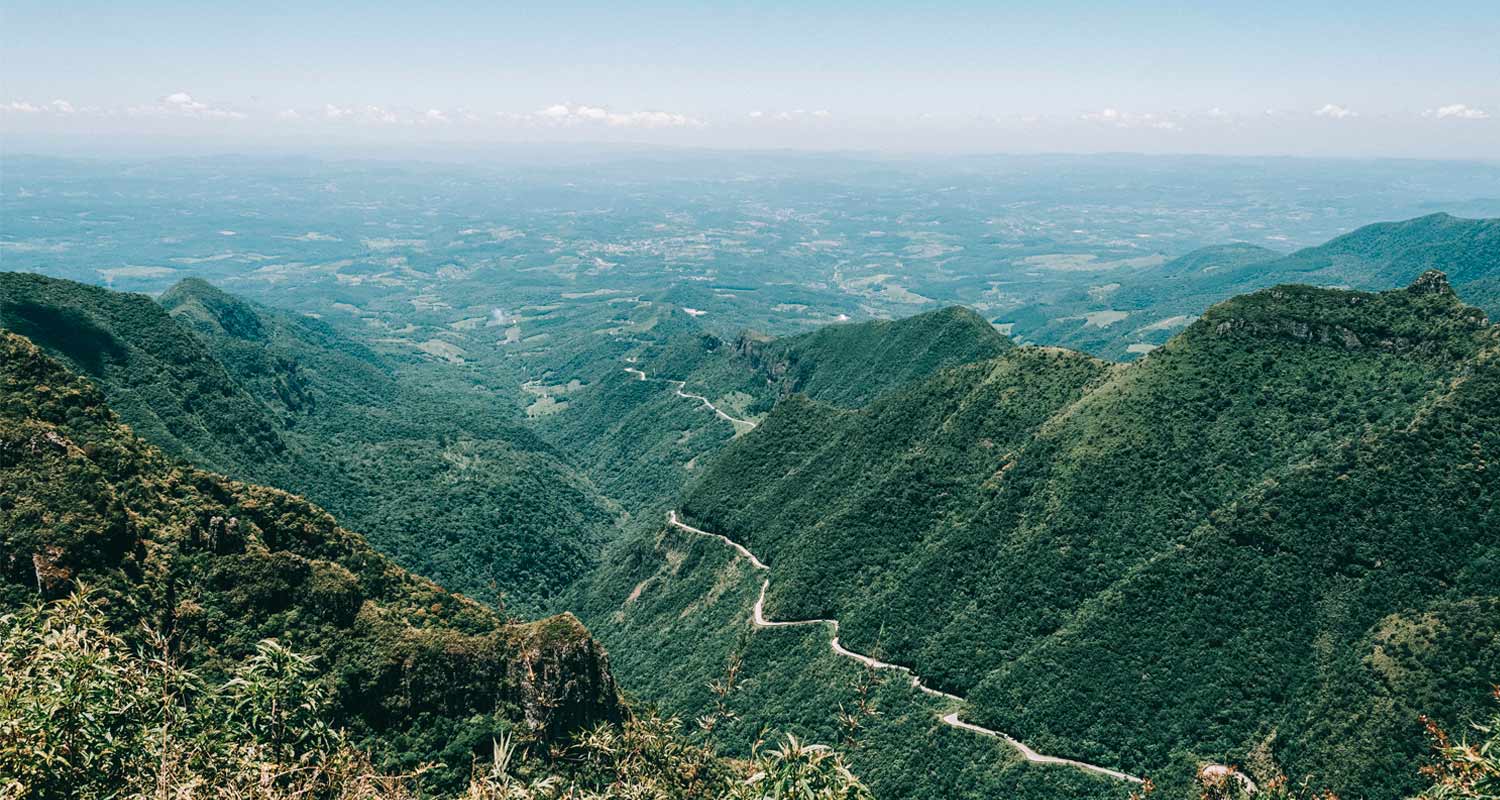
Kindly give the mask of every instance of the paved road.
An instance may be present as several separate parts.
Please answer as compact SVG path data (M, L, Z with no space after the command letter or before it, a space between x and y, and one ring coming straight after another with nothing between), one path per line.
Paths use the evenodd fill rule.
M955 702L964 702L964 698L929 687L908 667L883 661L845 648L839 642L839 621L832 619L816 619L789 621L773 621L765 617L763 607L769 583L768 579L763 580L760 592L753 609L752 622L757 627L765 628L825 625L832 630L831 649L839 655L854 660L870 668L900 672L908 676L913 687L928 695ZM942 722L954 728L1001 740L1012 747L1028 762L1063 765L1133 783L1141 783L1142 779L1116 770L1071 759L1041 754L1007 734L962 721L958 712L954 711L941 717ZM699 529L681 521L674 510L668 513L668 524L684 531L717 539L731 547L748 560L757 569L768 572L770 568L744 546L722 535Z

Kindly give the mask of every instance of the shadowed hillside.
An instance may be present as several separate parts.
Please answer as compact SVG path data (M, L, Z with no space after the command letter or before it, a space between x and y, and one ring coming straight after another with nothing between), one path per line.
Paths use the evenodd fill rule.
M38 276L0 272L0 323L29 334L50 352L91 375L128 424L169 453L236 477L300 492L332 511L404 566L483 600L504 597L522 611L540 611L563 584L585 571L612 530L616 511L591 485L563 463L557 452L482 396L458 394L402 377L396 368L319 320L250 303L197 280L185 281L164 294L161 301Z

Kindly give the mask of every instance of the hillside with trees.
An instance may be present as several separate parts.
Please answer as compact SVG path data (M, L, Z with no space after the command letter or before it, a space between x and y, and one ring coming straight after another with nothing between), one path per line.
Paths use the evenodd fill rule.
M1081 349L1109 358L1128 358L1164 343L1212 305L1236 296L1287 283L1378 291L1409 284L1429 269L1443 270L1459 295L1494 318L1500 315L1500 219L1468 219L1441 213L1406 220L1366 225L1320 245L1285 254L1249 244L1216 245L1195 250L1160 265L1105 277L1095 287L1081 287L1046 303L1030 304L1001 315L1023 339ZM1113 313L1103 324L1090 324L1090 314Z
M574 617L565 615L531 623L512 623L488 608L401 569L311 503L278 490L233 481L183 465L135 436L108 408L100 392L17 335L4 332L0 347L0 468L6 495L0 510L0 550L4 555L0 603L10 610L86 587L101 605L109 629L124 632L145 625L159 632L174 655L208 677L226 676L269 637L317 660L320 680L330 689L329 715L387 764L466 754L514 727L552 736L623 716L624 710L603 652Z
M938 688L969 697L967 717L1038 747L1147 774L1192 772L1194 763L1241 763L1261 780L1283 771L1350 796L1399 797L1417 788L1415 764L1426 747L1418 711L1451 726L1480 708L1497 673L1495 544L1497 418L1496 330L1478 309L1462 304L1441 274L1428 273L1405 289L1375 294L1286 285L1225 302L1140 364L1115 367L1075 354L1027 347L950 371L851 411L795 397L778 405L756 430L738 439L690 489L681 508L692 523L745 543L772 567L766 614L774 619L838 618L844 646L911 666ZM585 613L608 639L622 633L600 610ZM650 628L626 606L627 631ZM602 596L629 593L621 581Z
M198 466L307 495L410 569L482 600L504 599L524 612L544 609L558 590L587 569L613 530L617 510L535 433L498 413L488 398L409 378L377 355L319 320L247 302L197 280L184 281L156 300L34 275L0 272L0 325L18 330L96 381L126 422L147 440Z
M843 407L855 407L906 384L923 379L943 369L998 356L1014 345L971 309L951 307L899 320L834 324L803 334L775 339L747 331L727 340L679 319L658 327L658 338L622 364L619 372L600 381L566 411L547 421L540 430L577 457L581 467L609 495L631 509L659 509L673 500L687 482L706 468L737 433L735 426L675 396L667 382L682 381L684 391L699 394L742 420L759 421L781 399L796 395Z
M834 751L789 737L755 745L748 758L729 761L673 721L626 707L601 649L572 615L520 623L397 567L316 507L292 495L195 470L140 440L107 408L99 391L18 335L0 331L0 554L0 795L8 798L291 797L370 798L464 797L470 800L608 800L643 797L743 800L864 800L870 794Z

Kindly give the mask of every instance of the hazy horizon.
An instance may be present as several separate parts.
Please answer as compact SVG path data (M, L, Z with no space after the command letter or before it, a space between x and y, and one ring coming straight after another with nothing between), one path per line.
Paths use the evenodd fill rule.
M344 149L397 155L429 148L553 144L894 153L1113 153L1493 159L1500 155L1500 15L1484 3L1313 5L1274 2L1248 8L1218 3L1201 6L1059 3L1040 9L1012 3L951 3L918 11L883 3L772 4L755 9L665 2L619 8L596 2L558 3L537 10L440 3L409 10L365 9L354 16L325 1L268 9L201 9L169 3L125 10L94 2L40 3L22 0L0 8L5 77L0 87L0 136L7 152L319 152Z

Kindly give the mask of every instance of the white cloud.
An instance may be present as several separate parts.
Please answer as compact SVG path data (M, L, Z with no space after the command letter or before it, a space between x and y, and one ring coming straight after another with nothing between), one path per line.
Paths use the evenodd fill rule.
M450 120L446 113L438 109L428 109L423 116L423 121L428 123L437 124L448 124Z
M277 113L275 117L279 120L288 121L295 121L301 119L301 114L297 111L293 109L286 109Z
M749 113L748 118L757 121L784 122L823 122L833 119L833 114L825 109L810 110L806 109L794 109L769 112L756 110Z
M1166 115L1148 112L1144 113L1125 112L1113 107L1109 107L1098 111L1084 113L1079 116L1080 120L1107 125L1122 129L1144 128L1167 131L1181 130L1181 124L1176 120Z
M49 114L70 115L75 113L79 110L69 101L61 99L56 99L43 105L36 105L26 101L13 101L7 104L0 105L0 111L12 113L33 114Z
M248 115L242 112L226 108L215 107L197 100L185 91L178 91L163 97L157 104L148 106L135 106L126 109L126 114L133 116L174 116L201 119L224 120L240 120L247 119Z
M641 111L615 112L604 108L585 105L570 106L565 104L555 104L527 115L499 114L500 118L508 121L566 127L601 124L617 128L698 128L707 126L702 121L681 113L645 110Z
M332 121L352 121L365 124L395 124L401 121L400 116L395 112L376 105L368 105L361 107L325 104L323 112L324 119Z
M652 128L670 128L703 127L703 123L695 119L682 114L659 111L637 111L626 113L610 113L606 118L607 124L612 127Z
M1461 104L1452 104L1424 112L1423 116L1440 119L1482 120L1491 118L1489 113L1481 109Z
M1314 112L1316 116L1333 119L1345 119L1357 117L1358 113L1345 107L1330 103L1323 106Z
M365 120L376 123L383 124L395 124L400 122L400 116L394 111L375 105L369 105L364 108L362 113Z

